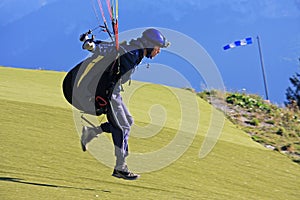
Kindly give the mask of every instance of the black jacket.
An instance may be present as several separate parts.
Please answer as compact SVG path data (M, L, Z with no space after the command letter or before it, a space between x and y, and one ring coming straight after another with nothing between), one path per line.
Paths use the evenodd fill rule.
M139 40L132 40L128 43L130 44L121 44L120 47L120 52L121 56L120 57L120 64L119 68L121 76L120 78L121 82L121 84L123 84L129 80L130 80L131 76L134 71L136 67L142 60L144 56L144 52L143 45Z

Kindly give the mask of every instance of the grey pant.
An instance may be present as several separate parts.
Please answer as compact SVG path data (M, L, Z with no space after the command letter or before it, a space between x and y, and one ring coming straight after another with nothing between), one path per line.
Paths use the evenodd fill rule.
M125 161L125 157L128 156L128 140L131 127L133 124L133 119L127 108L124 103L120 94L121 93L113 93L111 100L112 106L108 111L107 115L108 123L102 123L101 127L103 131L112 133L112 137L115 148L115 155L117 158L117 163L119 158L120 162L121 162Z

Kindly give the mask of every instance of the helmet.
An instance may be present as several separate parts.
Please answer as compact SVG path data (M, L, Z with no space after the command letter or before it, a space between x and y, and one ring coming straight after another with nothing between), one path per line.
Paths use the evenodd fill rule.
M142 39L149 45L151 45L151 47L158 46L162 48L165 48L169 46L170 44L166 39L161 32L156 29L152 28L145 30L142 34Z

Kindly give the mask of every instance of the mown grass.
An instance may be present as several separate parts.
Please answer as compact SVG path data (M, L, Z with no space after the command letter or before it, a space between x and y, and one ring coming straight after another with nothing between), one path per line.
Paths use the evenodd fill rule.
M88 152L83 153L80 148L79 137L74 124L73 114L71 108L63 99L60 86L65 73L57 72L26 70L0 67L0 107L1 111L0 120L1 126L0 133L1 137L0 190L0 199L122 199L289 199L299 199L300 167L286 157L275 152L268 150L251 140L249 136L230 122L226 120L221 136L212 152L203 159L199 159L199 151L210 123L212 107L200 98L198 100L200 116L199 126L196 135L191 144L183 155L169 166L156 171L142 173L140 179L132 182L113 178L111 175L112 169L98 161ZM149 117L148 110L151 105L145 98L164 106L168 117L166 122L158 134L148 138L141 138L137 137L141 133L134 129L130 141L130 151L135 152L147 152L161 147L167 144L174 136L178 127L178 112L173 111L179 109L178 102L168 88L156 85L147 84L131 96L124 95L125 100L129 99L128 103L138 125L144 127L150 124L146 130L150 133L161 124L153 118L160 118L164 112L154 111ZM136 82L131 86L126 88L127 95L141 83ZM185 129L187 137L192 134L189 129ZM187 98L192 98L190 93L186 93L182 90L183 95L187 94ZM139 162L130 160L129 166L135 162Z

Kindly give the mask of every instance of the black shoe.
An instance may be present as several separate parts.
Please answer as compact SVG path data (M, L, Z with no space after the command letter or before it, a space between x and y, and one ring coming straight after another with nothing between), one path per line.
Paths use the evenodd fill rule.
M128 170L127 166L125 166L124 169L120 170L114 169L112 176L119 178L122 178L126 180L135 180L139 178L141 176L137 174L135 174L133 173Z

